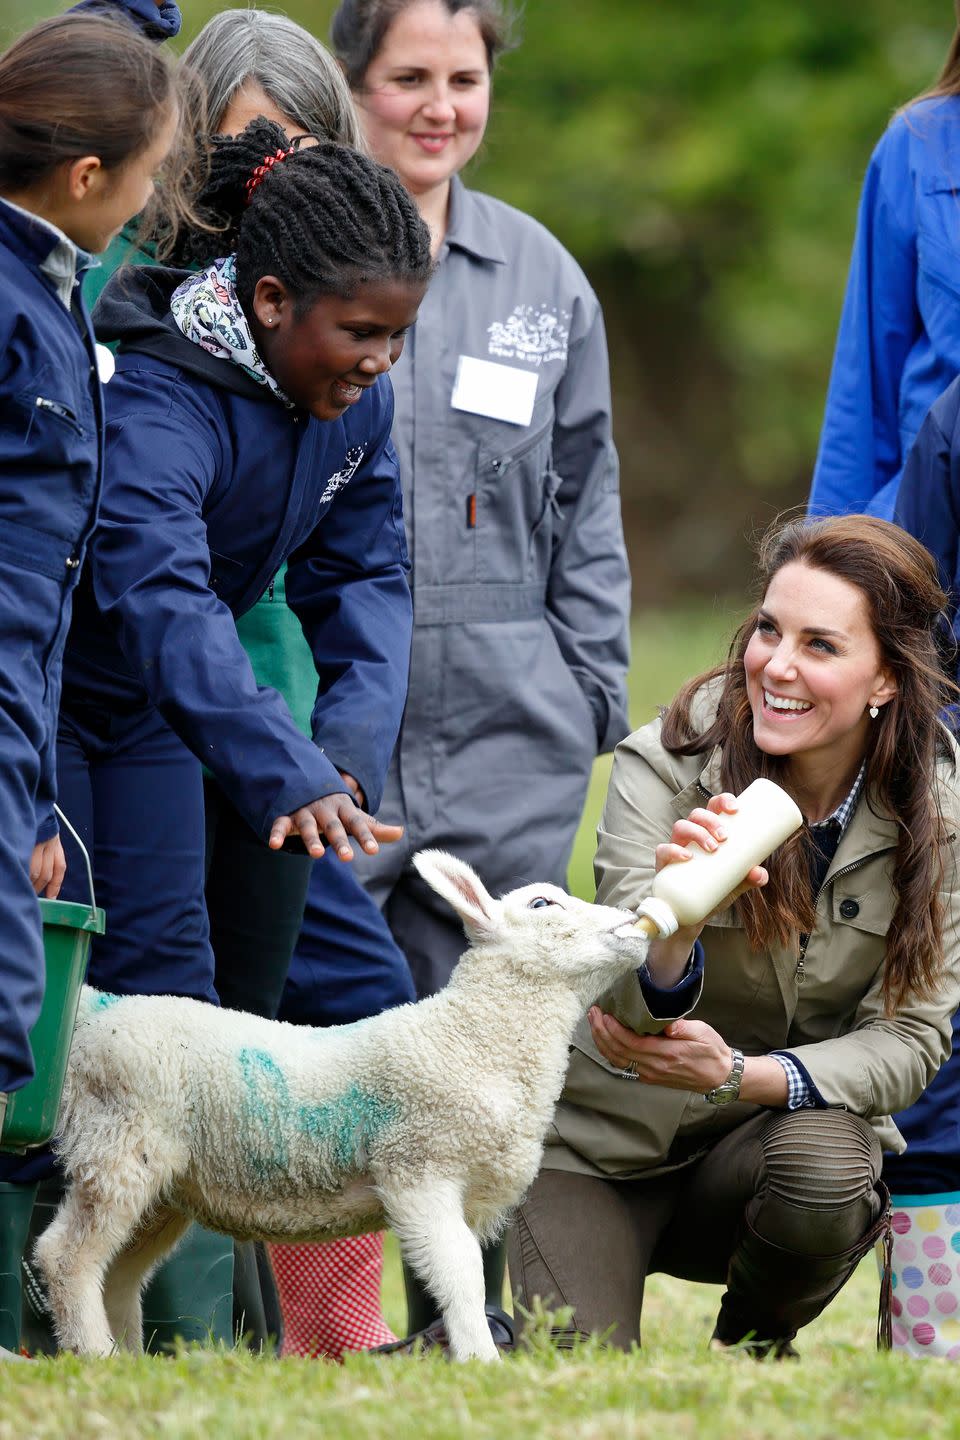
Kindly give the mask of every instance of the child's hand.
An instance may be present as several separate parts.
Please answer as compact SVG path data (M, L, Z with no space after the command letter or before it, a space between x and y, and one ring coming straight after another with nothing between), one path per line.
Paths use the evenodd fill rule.
M291 815L278 816L273 823L269 842L270 848L280 849L289 836L298 835L308 853L317 859L324 854L323 836L330 847L334 849L341 860L350 861L354 853L347 836L354 836L367 854L376 854L380 845L397 841L403 834L403 827L384 824L359 809L350 793L340 792L325 797L299 809Z
M38 895L50 899L56 899L60 891L66 871L66 863L63 848L59 836L55 835L49 840L36 844L32 853L29 872L31 884Z

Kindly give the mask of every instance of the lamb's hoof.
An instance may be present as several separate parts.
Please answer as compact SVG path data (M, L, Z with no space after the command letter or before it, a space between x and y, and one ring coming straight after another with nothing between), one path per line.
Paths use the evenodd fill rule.
M393 1355L413 1355L427 1350L440 1349L449 1354L449 1340L442 1320L438 1319L423 1329L405 1338L373 1348L367 1353ZM513 1318L495 1306L487 1305L485 1309L491 1336L497 1350L502 1353L512 1352L517 1345Z

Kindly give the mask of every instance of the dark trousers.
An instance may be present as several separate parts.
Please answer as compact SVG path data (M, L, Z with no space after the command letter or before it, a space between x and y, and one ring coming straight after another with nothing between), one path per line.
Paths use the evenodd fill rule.
M45 981L40 912L28 872L39 820L45 821L52 805L52 775L50 768L62 667L63 640L69 619L72 588L67 570L62 581L9 562L5 551L17 542L3 533L0 540L0 894L0 1092L14 1091L28 1082L34 1073L28 1034L39 1013Z
M61 712L57 754L60 804L91 854L98 902L107 912L107 933L93 941L88 980L94 986L115 994L172 994L218 1003L204 894L204 806L200 765L152 706L126 716L66 699ZM63 837L68 868L62 894L64 899L86 899L86 872L74 841Z
M292 1022L322 1026L348 1023L416 999L413 981L404 955L378 907L358 881L352 864L344 864L329 852L312 866L303 923L293 956L278 1018Z
M271 1018L276 1018L301 924L313 860L307 855L271 850L233 807L216 781L209 777L204 780L206 855L206 901L215 966L215 983L222 1005Z
M717 1331L731 1343L751 1335L766 1340L790 1339L800 1326L816 1316L852 1272L886 1203L877 1185L881 1166L880 1145L867 1122L843 1110L765 1111L729 1133L698 1160L668 1173L631 1181L614 1181L544 1168L518 1211L510 1242L510 1275L522 1307L529 1309L538 1296L548 1308L572 1307L573 1318L560 1343L574 1334L609 1334L609 1344L625 1349L640 1341L640 1320L646 1276L659 1271L690 1280L727 1284Z

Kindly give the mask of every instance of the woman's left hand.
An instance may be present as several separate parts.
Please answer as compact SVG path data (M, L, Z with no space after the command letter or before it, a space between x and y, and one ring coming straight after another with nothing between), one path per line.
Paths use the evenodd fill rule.
M599 1052L610 1064L621 1070L631 1069L644 1082L669 1088L702 1093L721 1085L729 1076L733 1062L731 1049L717 1032L704 1022L681 1019L670 1022L661 1034L640 1036L594 1005L588 1014L592 1035Z

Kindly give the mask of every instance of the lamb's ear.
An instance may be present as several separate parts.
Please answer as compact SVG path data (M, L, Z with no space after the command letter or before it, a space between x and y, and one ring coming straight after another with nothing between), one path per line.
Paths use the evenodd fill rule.
M439 850L425 850L413 855L413 862L421 877L453 907L459 916L469 937L477 942L491 938L496 928L499 905L489 894L472 868L454 856Z

